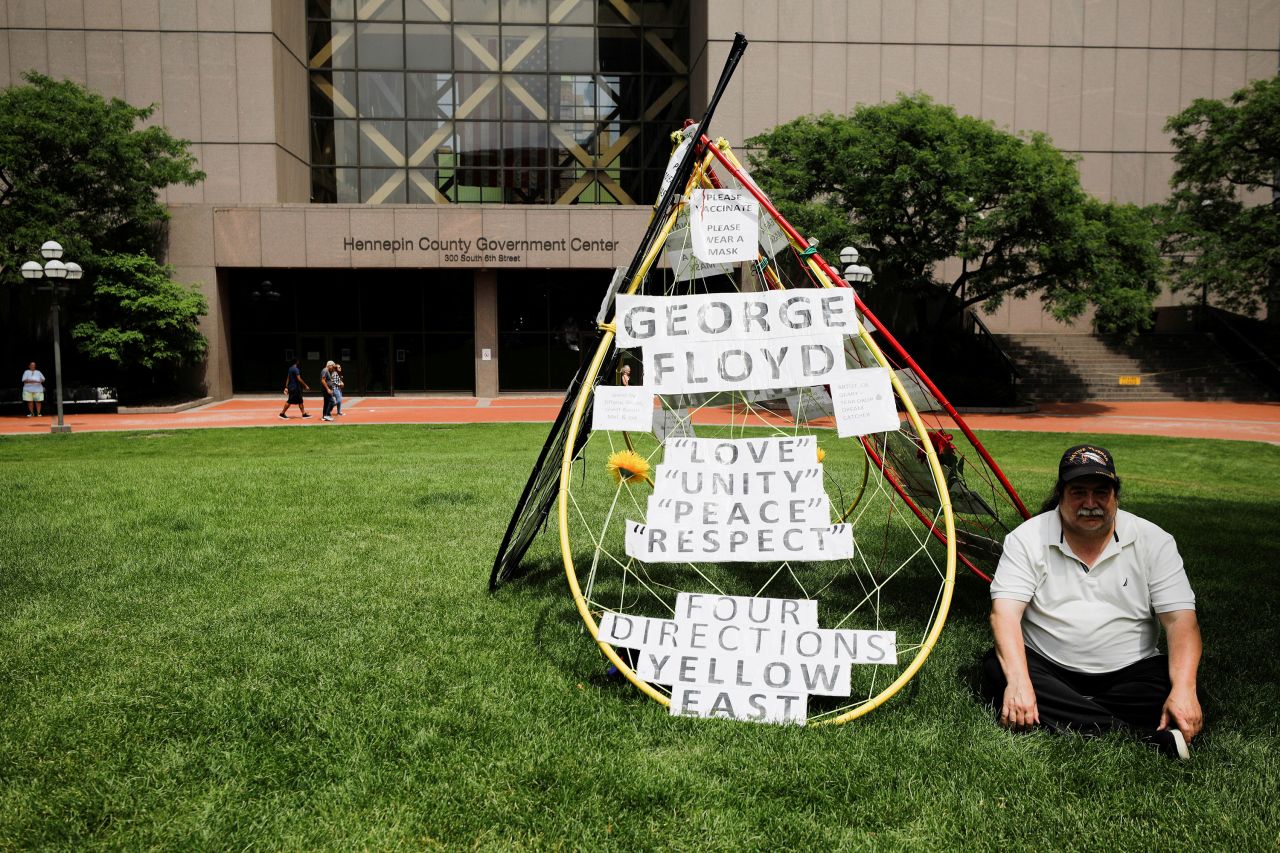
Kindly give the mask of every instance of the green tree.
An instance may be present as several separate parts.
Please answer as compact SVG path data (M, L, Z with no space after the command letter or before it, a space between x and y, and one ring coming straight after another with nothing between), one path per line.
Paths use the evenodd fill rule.
M886 104L859 107L847 116L802 117L751 139L755 177L799 228L833 250L850 243L863 251L876 276L875 290L914 294L942 307L941 314L979 304L992 311L1006 298L1039 295L1048 310L1059 319L1077 318L1090 303L1098 307L1097 324L1105 331L1133 331L1149 325L1160 265L1155 224L1148 210L1100 203L1083 192L1074 163L1051 145L1044 134L1018 137L917 94ZM948 282L936 280L948 258L960 258L960 270ZM938 300L939 283L954 300Z
M191 300L163 297L171 292L158 288L157 270L168 276L165 266L121 262L121 256L158 256L166 212L156 193L170 184L191 185L203 179L186 141L175 139L162 126L139 127L153 114L153 107L134 107L119 99L108 100L76 84L32 72L24 75L26 83L0 92L0 283L10 292L0 300L11 338L16 327L37 328L43 323L44 305L20 279L20 263L38 257L38 248L45 240L56 239L85 270L85 278L66 300L69 316L84 318L73 330L72 340L81 353L109 364L166 372L203 354L204 346L194 346L188 330ZM148 355L133 346L117 351L139 361L120 362L102 342L111 337L129 341L143 327L158 335ZM129 289L154 292L156 299L124 298ZM174 315L162 323L155 312L167 309ZM80 336L80 330L96 329L91 339ZM139 275L137 282L123 282L121 276Z
M1266 305L1271 320L1280 322L1280 77L1256 81L1225 100L1197 99L1167 122L1165 130L1171 133L1177 168L1170 182L1174 190L1166 206L1169 237L1167 249L1175 258L1175 289L1190 290L1233 310L1251 313Z
M83 308L86 318L75 324L72 334L82 352L93 359L111 364L124 373L141 373L148 377L169 376L205 353L208 344L198 328L199 317L207 313L207 303L202 295L172 280L170 268L159 264L146 253L130 254L108 254L99 256L92 289Z

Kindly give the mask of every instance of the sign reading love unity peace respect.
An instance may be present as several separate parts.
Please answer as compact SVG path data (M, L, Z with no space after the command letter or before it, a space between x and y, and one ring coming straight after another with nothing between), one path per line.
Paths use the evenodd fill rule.
M666 460L655 469L653 495L649 498L645 523L626 521L625 554L646 563L713 562L754 562L764 560L818 561L851 558L854 549L852 525L830 523L830 503L823 487L822 465L817 460L817 445L814 436L726 440L677 438L665 443Z

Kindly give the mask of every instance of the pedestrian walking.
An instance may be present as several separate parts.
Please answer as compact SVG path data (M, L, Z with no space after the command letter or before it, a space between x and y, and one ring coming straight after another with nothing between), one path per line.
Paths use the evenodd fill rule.
M324 396L324 403L322 421L332 421L332 414L335 404L335 396L334 391L336 378L335 362L329 360L322 371L321 376L321 384Z
M344 382L343 369L341 363L334 363L334 369L333 386L335 402L335 414L339 416L345 415L342 410Z
M298 359L294 358L288 372L284 391L287 396L286 402L278 416L282 419L288 419L287 411L290 405L298 405L303 419L312 417L306 413L302 395L304 390L309 391L309 387L302 378Z

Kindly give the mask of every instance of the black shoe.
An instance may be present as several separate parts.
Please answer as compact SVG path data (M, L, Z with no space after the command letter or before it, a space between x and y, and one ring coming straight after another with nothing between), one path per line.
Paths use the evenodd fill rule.
M288 415L284 413L280 413L279 412L278 417L282 419L288 419Z
M1171 728L1155 733L1151 740L1161 754L1172 759L1187 760L1191 757L1187 741L1179 729Z
M309 414L305 413L301 415L302 418L307 419L313 417Z

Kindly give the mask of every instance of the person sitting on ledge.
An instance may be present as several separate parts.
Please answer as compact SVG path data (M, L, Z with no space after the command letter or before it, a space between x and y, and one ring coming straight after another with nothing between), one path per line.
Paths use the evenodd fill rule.
M1111 454L1100 446L1078 444L1061 457L1055 489L1039 514L1009 533L991 586L994 645L982 662L982 693L998 714L999 724L1020 732L1036 727L1093 734L1120 729L1136 732L1171 757L1189 758L1188 742L1201 730L1204 720L1195 685L1202 647L1193 594L1173 537L1154 524L1117 508L1121 484ZM1158 653L1157 640L1161 624L1167 637L1168 655Z

